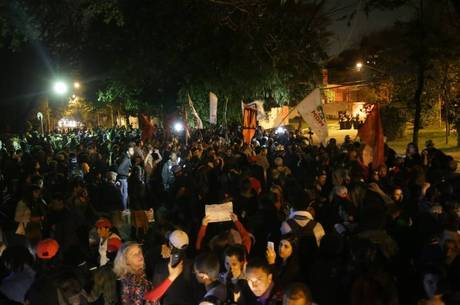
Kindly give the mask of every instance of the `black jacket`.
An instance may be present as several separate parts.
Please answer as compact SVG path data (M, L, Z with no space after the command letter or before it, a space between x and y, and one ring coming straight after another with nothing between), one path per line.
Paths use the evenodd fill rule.
M199 284L192 273L193 261L185 258L184 265L184 271L171 285L163 296L161 304L166 305L180 305L199 304L199 302L206 292L203 285ZM163 260L156 265L153 280L154 287L163 282L168 276L168 264L169 260Z
M118 175L117 179L127 179L129 175L130 170L132 166L130 156L126 153L122 161L118 167L117 171Z

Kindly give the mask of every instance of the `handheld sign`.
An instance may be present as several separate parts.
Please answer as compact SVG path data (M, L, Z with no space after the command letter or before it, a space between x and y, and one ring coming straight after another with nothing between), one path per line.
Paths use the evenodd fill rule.
M205 213L208 218L209 216L209 221L210 223L215 222L220 222L231 221L231 219L230 215L233 211L233 206L232 202L228 202L221 204L217 204L205 205Z

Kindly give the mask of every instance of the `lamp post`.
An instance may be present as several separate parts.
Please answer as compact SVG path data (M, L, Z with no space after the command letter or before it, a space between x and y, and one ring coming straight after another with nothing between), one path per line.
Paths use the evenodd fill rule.
M61 80L57 80L53 82L52 87L52 91L55 95L60 96L62 97L68 93L69 86L68 85L65 81ZM49 133L51 130L51 124L50 113L49 100L47 97L45 108L46 106L47 132Z
M73 84L68 82L68 81L61 79L59 79L54 81L51 85L51 92L55 95L61 97L63 97L72 95L72 94L68 92L72 90L69 89L73 88L73 99L77 97L77 92L81 90L81 83L78 81L74 81ZM47 132L51 132L51 123L50 114L49 99L47 96L45 103L46 112L47 126Z

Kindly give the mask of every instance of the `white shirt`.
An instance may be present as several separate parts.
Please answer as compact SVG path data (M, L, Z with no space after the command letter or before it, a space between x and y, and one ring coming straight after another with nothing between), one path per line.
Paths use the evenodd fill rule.
M99 265L102 266L103 266L108 263L109 259L107 257L107 252L108 240L112 238L116 238L120 239L120 237L114 233L111 233L108 238L104 239L101 240L99 244Z

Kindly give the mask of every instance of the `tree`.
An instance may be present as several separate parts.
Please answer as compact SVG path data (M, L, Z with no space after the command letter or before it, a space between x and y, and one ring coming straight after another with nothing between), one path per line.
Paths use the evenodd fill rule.
M5 44L15 48L27 43L38 44L42 50L50 50L50 60L61 69L85 70L96 92L103 100L118 99L122 91L130 110L164 105L166 110L175 109L176 101L182 99L184 91L195 91L200 87L204 92L215 91L222 100L228 100L230 113L239 108L240 101L258 98L266 98L282 103L296 102L318 83L322 61L326 58L328 14L325 0L282 1L278 0L238 0L211 0L189 1L185 0L149 1L137 3L108 0L97 1L81 0L48 1L0 0L0 22ZM89 92L90 100L96 102L97 95ZM25 24L24 28L18 28L16 24Z
M373 1L369 0L367 8L392 8L402 5L411 5L415 10L414 18L407 22L402 22L389 29L366 37L361 44L362 52L368 57L372 57L379 69L384 70L387 78L391 78L394 84L394 100L402 102L406 101L408 110L413 110L413 142L418 145L418 134L422 124L423 113L431 108L441 95L440 84L446 72L440 68L454 61L460 55L459 40L459 29L454 22L446 22L451 13L449 9L448 1L432 1L428 0L408 1Z

